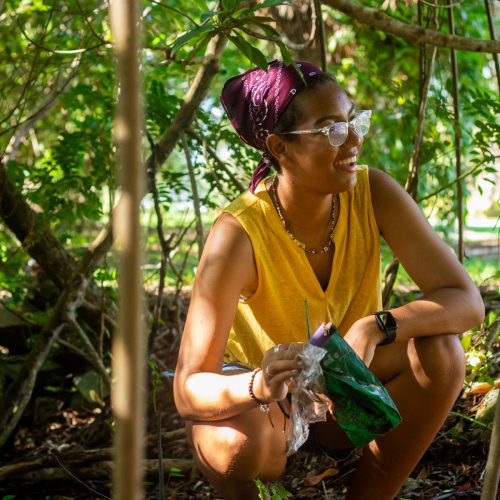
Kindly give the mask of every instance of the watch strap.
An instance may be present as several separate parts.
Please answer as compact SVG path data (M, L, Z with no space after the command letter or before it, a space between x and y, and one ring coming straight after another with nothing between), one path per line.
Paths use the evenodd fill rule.
M398 325L397 322L393 316L389 311L379 311L374 314L377 324L379 328L386 336L384 340L377 345L382 346L387 345L395 341L397 329Z

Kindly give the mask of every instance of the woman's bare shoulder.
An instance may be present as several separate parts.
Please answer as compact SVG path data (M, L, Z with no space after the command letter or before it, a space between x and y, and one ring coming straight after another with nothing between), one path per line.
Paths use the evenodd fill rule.
M236 253L243 257L253 255L252 245L246 232L238 220L232 215L228 213L222 213L212 227L205 245L204 252L219 254L222 253L229 257Z
M201 279L208 274L211 279L217 279L217 274L224 282L229 278L240 286L242 292L246 293L256 289L257 275L252 244L248 235L242 226L235 217L227 213L223 213L214 224L207 239L197 275L197 279Z

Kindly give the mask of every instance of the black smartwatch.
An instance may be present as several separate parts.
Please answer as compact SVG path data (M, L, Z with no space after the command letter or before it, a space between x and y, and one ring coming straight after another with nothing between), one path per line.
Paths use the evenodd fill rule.
M387 311L379 311L374 314L377 324L379 328L386 336L384 340L377 345L381 346L386 345L391 343L395 340L398 324L391 312Z

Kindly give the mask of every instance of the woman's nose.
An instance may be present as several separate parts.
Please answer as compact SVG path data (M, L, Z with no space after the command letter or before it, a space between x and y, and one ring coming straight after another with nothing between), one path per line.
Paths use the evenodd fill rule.
M363 137L359 136L356 132L353 125L351 123L348 128L348 135L345 142L344 142L343 146L350 146L348 147L356 146L360 146L363 141Z

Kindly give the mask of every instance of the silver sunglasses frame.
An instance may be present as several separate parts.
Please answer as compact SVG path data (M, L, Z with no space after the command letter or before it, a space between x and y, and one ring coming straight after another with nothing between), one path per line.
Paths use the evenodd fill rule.
M355 116L352 120L345 122L335 122L329 125L322 128L316 129L309 129L299 130L284 132L279 132L278 135L299 135L315 133L322 133L327 136L332 147L337 147L342 145L347 139L348 133L342 144L336 145L332 145L330 141L329 133L332 126L341 123L347 123L347 129L352 125L357 118L364 114L369 114L369 119L371 119L372 110L360 110ZM353 129L358 137L364 137L365 134L359 135L354 126Z

